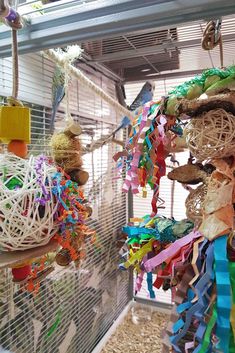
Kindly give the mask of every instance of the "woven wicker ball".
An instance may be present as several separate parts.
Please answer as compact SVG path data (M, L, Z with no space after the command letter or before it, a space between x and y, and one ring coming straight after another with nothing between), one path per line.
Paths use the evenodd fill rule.
M202 208L207 192L207 187L204 183L195 189L191 191L186 199L185 203L186 209L186 214L187 218L195 223L200 223L202 219Z
M222 109L216 109L208 112L204 114L200 117L192 119L189 123L186 128L186 139L189 149L195 158L196 157L200 162L209 158L221 158L229 156L235 154L235 117L231 114L227 112Z
M15 250L23 250L47 244L51 237L56 233L58 228L55 220L54 220L57 209L57 204L52 193L52 176L56 169L42 159L39 166L39 159L32 157L28 160L22 159L10 154L2 154L0 157L0 248L2 251Z

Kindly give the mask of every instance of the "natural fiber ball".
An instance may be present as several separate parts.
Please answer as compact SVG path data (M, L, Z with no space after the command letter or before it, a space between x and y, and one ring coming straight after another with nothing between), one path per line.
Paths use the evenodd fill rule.
M192 119L189 123L186 128L186 139L189 149L193 155L195 157L200 161L202 161L211 158L221 158L229 156L235 154L235 117L231 114L222 109L216 109L208 112L204 114L200 117Z
M202 208L207 192L207 185L203 184L194 189L191 191L186 199L185 203L186 209L186 214L188 219L194 222L200 223L202 219Z
M64 133L57 133L59 134L54 134L51 139L51 143L53 157L56 163L61 167L67 172L68 172L74 169L79 168L82 166L81 150L82 149L81 144L78 138L69 136L68 134Z
M57 210L57 204L52 193L52 176L56 170L42 157L36 158L32 157L28 160L22 159L16 156L9 154L2 154L0 157L0 249L5 251L10 250L23 250L47 244L51 238L57 231L58 227L54 217Z

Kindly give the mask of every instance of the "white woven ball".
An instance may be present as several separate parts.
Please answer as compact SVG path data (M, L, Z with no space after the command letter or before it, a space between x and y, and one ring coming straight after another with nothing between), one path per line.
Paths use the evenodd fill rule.
M52 176L55 171L55 168L42 159L39 173L37 169L40 161L32 155L29 160L22 159L10 154L0 154L0 247L1 251L18 250L23 250L47 244L51 238L58 230L58 226L55 220L55 215L57 208L57 204L52 193ZM45 197L45 193L48 199L45 203L45 205L41 205L39 200ZM41 183L46 184L43 192Z

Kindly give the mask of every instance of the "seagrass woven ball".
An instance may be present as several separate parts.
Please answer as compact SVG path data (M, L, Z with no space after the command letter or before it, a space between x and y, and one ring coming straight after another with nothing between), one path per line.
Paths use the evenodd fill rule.
M208 112L197 118L193 118L189 123L186 128L186 139L188 147L193 156L197 158L200 161L206 160L210 158L221 158L229 156L235 154L235 117L231 114L222 109L216 109Z
M201 223L202 217L202 208L207 192L207 185L203 184L194 189L191 191L186 199L185 203L186 209L186 215L188 219L196 223Z
M56 171L54 167L48 163L45 157L36 157L31 156L28 160L17 157L11 154L0 154L0 250L4 251L13 250L24 250L47 244L51 238L57 231L58 227L55 215L57 208L57 202L52 193L52 176Z

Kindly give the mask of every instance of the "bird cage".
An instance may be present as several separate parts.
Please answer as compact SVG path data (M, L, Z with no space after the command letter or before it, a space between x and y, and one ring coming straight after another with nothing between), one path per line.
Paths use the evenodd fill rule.
M23 20L23 28L18 30L19 76L20 82L18 99L31 110L31 125L29 151L32 163L42 154L50 160L53 154L51 143L51 127L57 132L66 130L66 114L81 127L80 140L84 170L89 174L89 179L84 188L84 198L93 212L85 224L96 233L96 237L85 239L79 264L72 262L66 267L54 262L58 244L49 242L57 228L49 222L45 224L36 245L31 243L26 250L27 241L21 238L23 250L29 251L26 259L45 255L41 246L47 246L45 261L46 270L33 290L25 290L24 283L12 281L11 268L18 264L22 254L14 253L9 260L8 253L0 252L0 353L7 351L14 353L99 353L104 339L112 327L133 300L171 310L173 302L169 291L155 290L155 299L149 297L148 279L146 274L140 293L134 291L135 276L132 271L120 271L120 243L122 239L122 227L132 218L137 219L151 213L151 191L148 187L141 196L122 193L122 187L128 171L123 167L118 169L113 157L122 150L128 132L126 128L119 130L112 140L112 136L126 112L129 118L135 116L131 109L131 105L144 83L150 80L155 83L154 101L166 95L175 87L191 79L205 68L220 66L219 46L208 52L201 50L201 38L206 26L205 19L223 18L223 39L224 67L234 64L235 29L234 20L235 6L233 1L184 1L180 3L167 1L113 0L51 0L31 1L22 0L9 3ZM52 124L53 104L52 96L55 73L59 65L52 59L56 52L51 49L60 47L62 53L66 51L67 44L79 44L82 54L73 64L67 83L66 99L61 100ZM180 219L187 217L183 205L189 191L164 176L161 181L160 196L161 201L160 214L164 217ZM7 97L11 96L12 84L11 30L2 24L0 28L0 106L7 106ZM185 164L188 160L188 152L177 153L173 152L167 163L166 174L178 164ZM10 240L0 234L0 251L7 245L9 250L20 250L19 243L14 249L14 233ZM56 205L52 203L46 213L53 214ZM4 16L4 24L9 24L10 19ZM0 152L6 156L5 144ZM157 278L154 273L151 282ZM16 237L20 233L16 228ZM10 197L6 194L4 200Z

